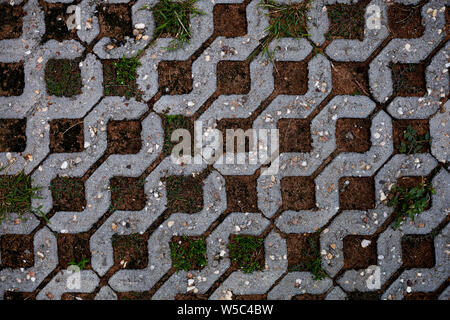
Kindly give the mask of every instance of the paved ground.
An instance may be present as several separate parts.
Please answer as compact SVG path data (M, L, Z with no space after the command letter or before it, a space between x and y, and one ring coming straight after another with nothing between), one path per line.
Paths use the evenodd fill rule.
M167 50L171 37L154 39L155 26L152 11L138 9L155 5L157 0L110 0L105 7L119 5L121 25L106 21L102 4L87 0L79 1L81 30L59 33L54 21L68 18L64 11L69 1L0 0L3 12L10 2L24 11L23 18L10 20L0 31L0 68L2 72L0 103L0 164L9 166L7 175L17 174L23 167L41 189L33 203L49 217L29 215L25 221L5 220L0 226L0 297L7 299L206 299L254 298L259 299L449 299L450 295L450 175L450 113L448 68L450 61L448 1L365 1L363 8L375 4L381 17L380 28L370 29L362 19L363 31L360 36L329 35L334 26L329 15L336 3L358 6L352 1L314 0L307 12L308 36L302 39L282 38L270 42L274 62L259 52L270 22L258 0L198 1L195 5L205 13L190 19L191 42L182 49ZM168 130L174 126L172 121L192 131L192 120L202 120L206 134L216 123L222 128L280 129L279 171L264 176L265 165L174 164L166 151ZM414 221L408 220L394 230L394 209L386 204L391 187L405 177L426 177L436 191L429 206ZM192 238L206 242L206 264L191 271L175 271L170 243L181 245ZM140 59L131 93L108 87L107 62L124 56ZM253 272L244 274L230 258L229 245L240 234L262 239L260 250L250 256L261 265ZM75 77L69 79L64 90L73 89L73 94L50 94L47 66L56 59L72 59ZM416 152L401 153L399 145L408 126L432 138ZM88 261L79 273L67 271L69 264ZM173 187L170 178L182 177L181 185ZM80 277L79 285L71 285L66 279ZM59 14L51 12L53 7L63 8ZM54 186L63 177L61 190Z

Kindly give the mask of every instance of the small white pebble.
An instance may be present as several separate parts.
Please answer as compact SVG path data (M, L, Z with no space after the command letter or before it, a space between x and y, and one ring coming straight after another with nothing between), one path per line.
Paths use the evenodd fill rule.
M362 248L364 248L368 247L371 243L371 241L369 240L363 239L365 240L362 240L361 244Z
M67 169L68 165L68 162L66 161L64 161L61 166L61 169L64 169L62 170Z

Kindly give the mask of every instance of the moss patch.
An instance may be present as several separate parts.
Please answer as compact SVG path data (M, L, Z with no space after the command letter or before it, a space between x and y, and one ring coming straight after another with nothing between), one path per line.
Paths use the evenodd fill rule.
M82 83L81 74L79 66L80 59L71 60L65 59L50 59L47 63L45 70L45 78L47 87L47 91L50 95L69 97L81 94Z
M264 266L264 249L263 245L264 239L251 236L241 235L237 235L232 237L228 245L229 253L230 258L235 267L241 270L245 273L253 273L251 272L262 270Z
M206 252L206 241L204 237L200 238L195 238L185 236L181 237L175 237L170 244L171 255L172 261L172 265L176 271L182 270L186 271L193 270L199 270L204 267L207 263Z

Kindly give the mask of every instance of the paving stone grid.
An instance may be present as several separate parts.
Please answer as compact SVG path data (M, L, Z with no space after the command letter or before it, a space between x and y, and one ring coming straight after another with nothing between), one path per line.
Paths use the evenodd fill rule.
M364 28L363 39L326 39L330 25L328 11L335 4L356 6L358 1L314 0L307 14L308 38L283 38L272 41L270 48L274 50L274 64L259 53L269 20L258 0L199 0L195 5L206 14L190 19L191 40L184 48L172 51L166 50L172 38L153 39L155 27L152 11L139 8L155 6L157 0L112 0L105 2L86 0L75 2L81 9L81 29L62 40L49 39L44 4L71 4L71 0L0 0L0 4L19 6L24 10L20 37L0 39L0 62L4 68L20 63L25 80L17 95L0 95L0 122L25 120L26 146L20 151L0 150L0 164L9 166L8 174L16 174L23 168L33 179L34 185L43 187L33 205L40 206L49 219L49 224L40 216L29 215L25 222L5 221L0 225L1 239L32 239L26 250L31 259L12 263L5 245L0 248L0 298L60 299L66 297L82 299L110 299L131 298L171 299L192 295L196 298L225 299L249 296L264 299L318 298L327 299L399 299L422 296L446 300L450 299L450 175L450 113L448 68L450 63L449 22L449 1L392 1L372 0L365 3L380 7L381 26L377 29ZM255 130L276 128L286 119L308 123L310 150L281 150L279 172L274 175L262 175L265 166L177 165L163 154L165 114L180 115L205 122L205 132L223 119L247 119ZM429 207L412 222L408 220L397 230L392 229L392 209L385 200L390 188L400 177L429 177L436 192ZM103 81L103 61L134 56L139 53L136 83L142 92L141 99L105 95ZM202 183L203 208L195 213L170 212L165 176L196 176L209 169ZM82 84L80 93L70 98L48 95L44 70L50 59L78 59ZM294 271L289 268L289 236L318 234L321 264L327 275L323 280L314 280L313 274L307 270ZM235 234L251 235L264 238L264 265L262 270L246 273L232 269L227 244ZM169 244L174 236L182 236L206 236L207 264L201 270L173 271ZM427 123L432 141L428 151L406 155L398 153L394 144L395 122L419 120ZM60 257L60 238L69 235L84 237L90 260L88 267L80 271L81 287L69 288L65 281L72 276ZM110 180L116 177L144 178L145 204L141 210L112 210ZM140 36L130 36L118 43L103 35L97 6L119 5L127 7L130 29L139 24ZM107 127L111 122L136 121L141 125L139 152L131 154L112 154L107 152L109 140ZM85 203L80 211L59 211L49 185L57 177L80 178L84 185ZM183 93L169 94L159 86L158 64L166 61L173 63L187 61L191 69L192 88ZM143 235L147 265L142 268L131 268L116 262L114 255L114 236ZM63 118L82 123L82 146L75 151L56 152L51 146L51 124ZM249 91L220 94L221 79L216 72L223 61L244 61L249 67ZM286 62L305 63L307 78L303 94L277 94L276 67ZM419 36L398 38L389 23L388 10L395 3L412 9L419 7L419 21L423 28ZM396 64L423 64L424 92L419 95L396 95L393 69ZM361 181L368 178L373 185L373 206L367 208L342 206L340 183L345 178ZM341 150L337 129L339 121L369 121L366 151ZM214 25L218 23L214 7L219 5L242 5L247 28L242 35L219 34ZM289 177L313 179L308 191L316 198L313 207L291 208L285 204L283 183ZM338 90L335 69L356 63L365 66L369 83L355 94ZM433 235L430 247L433 264L406 264L404 240L409 237L425 237ZM375 253L362 265L348 267L345 246L349 237L370 241ZM242 184L258 193L252 210L238 210L229 204L249 199L230 199L229 177L253 182ZM368 286L378 275L381 288Z

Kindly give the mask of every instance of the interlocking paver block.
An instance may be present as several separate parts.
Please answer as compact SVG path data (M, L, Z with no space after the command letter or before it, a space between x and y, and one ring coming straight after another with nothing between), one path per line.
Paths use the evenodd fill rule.
M25 57L29 56L32 52L32 49L38 46L41 39L44 33L45 28L44 19L44 14L42 9L39 5L39 1L35 0L27 1L25 4L23 0L19 0L12 3L16 5L23 5L23 8L28 14L23 17L21 37L17 38L0 40L0 61L5 62L9 62L18 61ZM0 3L7 3L10 1L2 0Z
M423 61L439 43L444 36L443 30L445 23L445 7L443 1L431 1L422 7L422 16L425 22L425 30L422 37L413 39L392 39L389 43L370 64L369 76L371 91L375 98L380 102L386 102L392 94L392 77L389 65L391 62L396 63L417 63ZM433 90L440 90L440 87Z
M365 61L379 46L387 37L389 33L387 26L386 5L382 0L374 0L367 5L365 13L364 41L357 40L335 39L327 46L326 51L330 58L337 61ZM354 1L349 0L347 1L327 1L327 4L342 3L350 4ZM377 19L380 23L371 23L371 18ZM323 14L321 23L325 25L329 23L324 21ZM377 9L370 10L371 6Z
M7 268L0 271L0 293L2 297L5 291L12 291L31 292L35 290L55 267L58 265L57 248L56 239L55 237L48 228L43 228L36 233L34 237L34 266L26 269L9 269Z
M286 211L278 218L277 225L286 232L313 232L315 228L320 228L339 210L337 181L343 176L370 176L389 156L392 152L393 146L387 139L391 133L390 119L384 112L380 112L373 120L371 131L372 148L364 154L354 153L343 153L334 159L315 180L316 186L316 200L319 211L303 210L298 212ZM302 154L296 155L295 166L292 165L292 160L284 164L282 160L280 170L283 176L294 175L310 176L323 160L327 158L336 147L335 136L335 124L338 118L357 114L362 117L370 113L376 105L367 98L340 96L332 100L313 121L311 131L313 138L313 151L305 156ZM259 181L263 184L257 188L265 193L260 196L260 209L267 207L266 203L280 202L279 180L261 176ZM271 210L273 212L278 209L274 204ZM275 195L270 193L275 188ZM311 165L313 170L307 168ZM266 187L268 183L272 188Z
M311 273L305 272L292 272L285 276L282 281L277 284L268 294L268 299L291 300L295 295L306 294L321 294L327 291L332 285L332 281L328 278L319 281L315 281Z
M21 214L0 204L0 300L23 295L38 299L78 299L115 300L127 298L174 299L186 298L233 299L249 298L346 300L368 296L383 299L408 299L420 297L449 300L449 288L450 138L448 1L390 0L312 0L305 4L303 21L307 29L302 37L275 36L269 31L277 16L259 0L197 0L193 5L204 14L192 14L181 22L190 39L182 47L170 48L177 35L159 33L153 8L160 0L113 0L103 3L87 0L0 0L0 4L9 15L0 32L0 186L22 170L31 177L37 198L30 199L34 211ZM398 214L390 204L394 184L429 182L434 190L423 212L393 228ZM274 158L263 159L251 149L212 159L217 128L252 130L259 152L275 153ZM177 270L170 246L181 239L199 239L206 244L206 263L191 265L199 270ZM256 271L240 270L228 246L240 235L261 240ZM303 262L308 254L292 248L292 239L306 233L317 239L314 268L320 267L321 281L312 267L291 268L293 253ZM167 146L181 141L167 141L180 120L192 135L194 155L178 158L166 153ZM125 57L139 62L124 84L119 84L116 65L110 73L103 67ZM67 267L72 257L87 255L89 259L78 273ZM135 96L110 96L111 80L125 92L132 86ZM274 0L276 4L303 6L302 1ZM118 240L138 238L136 247L128 247ZM65 255L65 247L73 243L80 251ZM69 86L58 91L61 77L69 80ZM67 17L75 23L75 29L67 28ZM235 156L245 163L225 162ZM67 63L71 68L53 68ZM407 143L406 153L398 143Z
M322 239L321 247L326 250L333 242L337 244L338 251L329 251L337 258L328 260L324 266L330 274L334 274L340 269L343 264L343 253L337 254L342 246L340 240L347 234L358 234L369 235L376 231L377 225L382 224L392 212L392 208L387 207L382 200L382 196L397 178L404 176L420 175L427 176L436 165L436 160L428 155L418 155L416 156L409 156L397 155L387 164L380 171L376 178L376 193L378 204L376 209L372 210L368 213L369 219L367 220L363 219L360 212L349 212L346 221L338 219L333 222L333 227L340 226L341 231L333 230L329 233L330 236L324 235ZM411 226L406 222L400 229L396 230L390 227L380 235L377 244L377 254L378 266L380 270L380 280L382 286L401 265L401 246L400 241L402 233L415 233L407 230ZM370 267L365 270L347 270L338 281L342 285L344 290L348 288L356 289L360 291L368 291L376 289L371 287L370 277L373 275L375 268ZM436 208L421 213L430 216L427 220L439 219L438 222L444 218L441 212L442 208L439 200L435 199ZM433 228L433 224L424 228L424 233ZM440 196L448 197L448 191L443 191ZM446 186L440 186L433 180L433 186L437 188ZM337 234L340 239L335 239ZM419 215L417 219L423 218ZM354 222L349 224L349 220ZM345 216L340 216L345 219ZM414 224L419 223L415 221Z
M416 292L431 292L437 289L450 276L449 259L448 251L447 249L450 241L449 234L449 226L447 225L440 234L435 237L434 244L436 258L435 267L428 269L410 269L403 272L399 277L386 291L381 298L391 300L402 299L407 293Z
M450 142L450 136L447 134L450 130L450 102L447 102L444 106L444 112L438 112L431 118L430 123L430 134L433 140L431 148L431 151L438 161L445 163L448 163L450 160L450 154L449 150Z
M142 291L150 289L170 268L172 264L170 253L169 243L173 236L181 235L194 236L203 234L210 225L225 209L224 179L217 173L213 173L205 180L204 191L204 205L203 210L196 214L176 213L170 216L165 223L160 226L150 237L148 241L149 255L149 264L145 270L134 270L126 271L122 270L114 275L110 281L111 288L121 291L127 291L130 286L132 290L138 291ZM155 184L159 185L162 174L178 174L179 167L171 165L169 160L160 164L160 169L155 172L156 176L152 179ZM158 202L164 206L166 202L167 192L163 184L159 188L157 197L162 199ZM192 171L186 170L183 175L192 174ZM150 271L151 277L146 276ZM174 291L168 288L169 291Z

